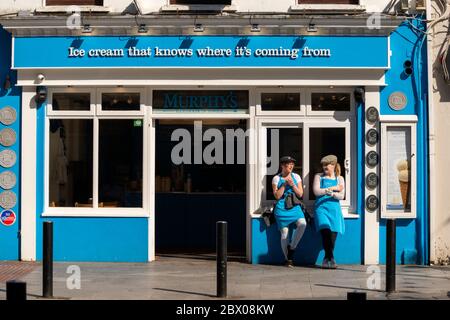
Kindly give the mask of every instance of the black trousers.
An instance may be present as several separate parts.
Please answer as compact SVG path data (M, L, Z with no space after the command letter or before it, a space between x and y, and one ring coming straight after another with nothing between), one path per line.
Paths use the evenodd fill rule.
M329 229L324 229L320 230L322 238L323 247L325 251L325 258L329 259L333 259L334 257L333 253L337 236L337 232L333 232Z

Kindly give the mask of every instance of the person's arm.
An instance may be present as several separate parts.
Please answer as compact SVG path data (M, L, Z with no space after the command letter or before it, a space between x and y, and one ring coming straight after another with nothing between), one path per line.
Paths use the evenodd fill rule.
M327 193L325 188L323 189L320 188L320 174L316 174L314 178L313 185L313 192L316 197L319 196L325 195Z
M296 195L300 198L303 196L303 190L302 181L299 175L294 173L295 178L297 182L297 184L296 186L293 182L292 184L292 188Z
M343 200L345 196L345 181L343 177L341 176L339 176L338 179L338 188L335 189L338 191L332 193L334 198L339 200Z
M279 181L275 176L273 180L272 179L272 184L273 194L276 200L279 200L283 196L285 189L285 182L279 189L278 186L278 181Z

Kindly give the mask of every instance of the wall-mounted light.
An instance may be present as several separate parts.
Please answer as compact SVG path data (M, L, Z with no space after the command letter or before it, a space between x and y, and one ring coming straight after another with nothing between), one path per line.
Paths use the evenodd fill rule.
M313 23L309 23L308 28L307 26L307 31L310 32L317 32L317 28L315 24Z
M260 32L261 30L259 24L251 24L251 28L250 31L253 32Z
M408 76L412 75L413 73L413 64L411 60L406 60L404 63L403 68L404 66L404 73Z
M355 87L354 93L355 101L358 103L364 103L365 101L365 91L363 87L357 87L356 89Z
M145 24L140 24L138 29L138 33L147 33L148 31L148 29Z
M37 86L36 88L36 92L35 101L39 104L45 102L47 98L47 88L44 86Z
M194 32L203 32L204 30L203 24L197 23L194 26Z
M90 25L89 24L85 24L82 29L82 33L91 33L92 31L92 29Z

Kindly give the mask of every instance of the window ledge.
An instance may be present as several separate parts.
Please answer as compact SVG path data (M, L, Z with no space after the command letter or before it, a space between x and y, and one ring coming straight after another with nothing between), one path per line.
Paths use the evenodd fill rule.
M87 218L100 217L113 217L120 218L118 217L140 218L149 218L150 216L147 210L136 208L100 208L96 209L92 208L49 208L40 216L45 217L83 217Z
M68 6L62 5L60 6L48 6L36 8L35 11L37 13L69 13L73 11L73 6ZM78 6L79 11L82 12L103 13L108 13L112 11L110 7L102 6Z
M162 7L161 7L160 11L162 12L166 12L187 11L185 12L192 11L211 11L232 12L236 12L238 8L234 5L166 5Z
M337 13L358 13L365 12L366 10L365 6L359 5L334 4L298 4L290 7L290 11L294 12L299 11L303 12L320 13L326 13L330 14Z

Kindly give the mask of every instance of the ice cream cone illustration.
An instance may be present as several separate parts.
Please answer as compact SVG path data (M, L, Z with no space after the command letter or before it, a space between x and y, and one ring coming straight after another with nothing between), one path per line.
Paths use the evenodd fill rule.
M401 195L404 209L405 208L406 209L408 205L409 195L409 168L408 161L406 160L402 160L397 163L397 170L399 171L398 176L400 187Z

